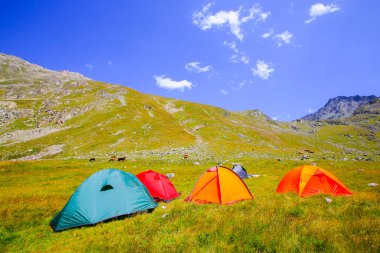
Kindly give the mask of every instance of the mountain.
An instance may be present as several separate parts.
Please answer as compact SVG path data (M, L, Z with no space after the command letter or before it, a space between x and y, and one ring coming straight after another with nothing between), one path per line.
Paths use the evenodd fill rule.
M376 111L368 104L352 115L352 121L335 124L327 122L298 121L288 123L273 120L258 110L234 112L218 107L145 94L124 86L105 83L89 79L80 74L66 71L52 71L30 63L14 56L0 54L0 160L32 160L44 158L65 159L87 159L93 156L100 160L107 160L112 156L125 156L129 159L145 159L181 161L186 153L191 161L206 161L214 163L225 161L238 161L245 158L299 159L303 157L325 159L335 159L339 157L357 158L361 159L365 156L372 159L377 159L379 135L373 130L378 127L373 120L367 120L366 115Z
M365 106L377 103L379 97L373 96L375 95L369 96L361 96L358 95L354 96L348 96L350 97L343 96L339 96L331 99L321 108L316 112L305 116L300 119L311 121L340 119L351 117L357 111L361 111L361 108L365 107Z

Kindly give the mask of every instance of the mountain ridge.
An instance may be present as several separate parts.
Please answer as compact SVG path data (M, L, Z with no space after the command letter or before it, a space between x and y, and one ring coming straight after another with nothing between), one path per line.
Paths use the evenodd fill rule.
M301 119L310 121L338 119L347 118L353 115L355 111L369 104L374 103L380 98L374 95L366 96L362 96L356 95L354 96L339 96L329 99L327 103L316 112L301 117Z

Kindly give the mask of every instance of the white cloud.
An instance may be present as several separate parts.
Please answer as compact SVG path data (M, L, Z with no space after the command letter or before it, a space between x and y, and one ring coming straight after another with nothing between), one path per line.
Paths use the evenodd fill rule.
M273 120L277 120L282 116L274 116L270 118Z
M333 3L331 4L327 4L325 5L321 3L318 3L314 4L310 7L309 12L310 19L306 20L305 23L307 23L307 24L313 21L318 17L326 14L335 12L341 10L340 6L337 6L339 5Z
M264 37L265 39L270 37L273 33L273 29L269 30L268 32L261 35L263 39Z
M258 60L256 64L256 68L252 68L253 75L255 76L259 76L261 78L265 80L269 78L270 75L274 72L274 68L270 67L270 64L266 64L264 61L260 60Z
M108 61L107 65L108 64L110 66L112 66L113 63L112 60Z
M249 15L245 17L242 18L242 22L246 22L250 20L255 20L265 22L265 21L269 16L271 14L268 10L268 12L263 12L259 4L255 4L249 11Z
M240 63L249 64L249 57L245 55L244 54L239 52L238 54L233 54L230 58L230 62L235 64Z
M240 52L239 51L236 46L236 43L234 42L230 42L224 41L223 44L224 45L228 47L234 51L236 53Z
M179 81L175 81L170 78L165 76L166 75L158 76L155 75L154 77L156 81L157 86L158 86L161 88L167 89L171 91L171 90L178 89L182 91L180 92L183 92L185 88L191 89L193 86L194 85L190 82L186 80Z
M244 55L240 57L240 61L245 64L248 64L249 62L249 57L245 55Z
M291 41L293 37L293 34L292 34L287 30L279 34L273 36L275 37L272 37L276 40L277 44L278 47L279 45L279 47L283 45L284 44L289 44Z
M244 53L239 51L237 47L235 42L230 42L224 41L223 44L224 45L232 50L234 53L230 58L230 62L235 63L241 63L248 64L250 60L248 56Z
M249 80L245 80L241 81L238 85L238 89L241 89L248 84L252 84L254 82L251 80L247 81Z
M185 65L186 70L190 72L201 73L210 71L212 68L212 66L206 66L202 67L200 66L200 62L190 62Z
M210 13L209 10L215 3L209 3L200 10L193 13L193 23L203 30L208 30L215 26L217 27L228 26L232 34L234 34L239 40L243 40L244 36L240 26L245 23L251 20L260 21L265 21L271 13L269 12L263 12L258 4L254 5L249 11L248 16L241 16L241 12L244 10L241 6L238 10L220 11L214 14Z
M310 114L315 112L316 110L312 108L310 108L307 110L307 114L308 112Z
M89 69L89 70L93 70L93 65L91 64L85 64L85 67Z
M223 95L227 95L229 93L223 89L219 91L221 92L220 93Z

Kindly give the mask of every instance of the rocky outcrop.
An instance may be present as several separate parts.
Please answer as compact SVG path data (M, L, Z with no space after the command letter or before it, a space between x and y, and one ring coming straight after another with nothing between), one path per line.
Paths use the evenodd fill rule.
M120 105L123 106L125 106L126 105L125 96L123 96L129 92L126 90L120 90L115 93L110 93L104 90L99 90L97 93L98 96L105 98L109 100L115 100L115 99L120 101Z
M18 109L17 107L17 103L12 101L0 101L0 126L5 125L10 123L14 120L20 118L32 117L34 115L34 111L31 109Z
M40 159L44 157L55 155L62 152L65 145L63 144L59 144L61 145L53 145L48 147L40 152L36 154L26 156L21 158L15 159L16 160L22 161L31 160L36 160Z
M37 113L37 126L38 128L53 124L54 125L61 125L65 123L66 121L83 114L88 111L94 108L94 104L92 103L83 107L67 108L57 111L59 110L54 110L50 108L44 107L38 110Z
M67 129L68 128L42 128L40 129L21 130L11 131L13 132L8 132L0 136L0 144L5 146L27 141L34 139L40 138L44 136L49 134Z

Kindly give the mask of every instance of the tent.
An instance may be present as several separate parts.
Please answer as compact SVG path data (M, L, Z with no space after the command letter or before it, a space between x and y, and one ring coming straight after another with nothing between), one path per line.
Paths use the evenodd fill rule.
M348 195L352 194L350 190L336 177L331 173L316 166L308 165L298 167L292 170L285 175L280 182L276 190L277 193L295 192L301 197L309 196L317 194L328 194L336 196Z
M137 177L146 187L153 198L157 201L162 201L160 200L167 202L172 200L178 197L180 195L179 194L171 182L166 176L151 170L147 170L147 171L141 173L137 175Z
M250 191L243 181L236 173L229 169L225 167L220 166L216 166L209 169L200 177L195 185L193 190L191 194L186 199L187 202L205 203L230 204L239 201L245 200L249 200L254 199Z
M234 164L234 167L232 169L240 178L244 179L249 177L249 176L245 168L239 164Z
M95 224L102 221L121 216L132 214L137 212L154 210L153 209L158 206L145 187L134 175L115 169L105 169L95 173L85 180L76 190L60 213L54 217L50 224L54 231L59 231L71 228Z

